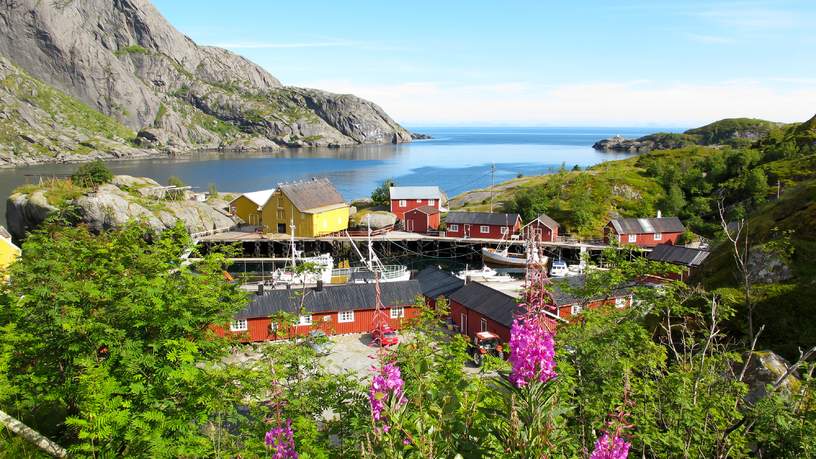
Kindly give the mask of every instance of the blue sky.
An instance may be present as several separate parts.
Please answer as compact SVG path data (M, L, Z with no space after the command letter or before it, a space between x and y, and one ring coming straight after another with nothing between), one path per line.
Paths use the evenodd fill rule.
M380 2L356 0L279 2L252 0L228 2L211 0L153 0L156 6L172 24L200 44L224 46L260 64L285 84L356 94L378 103L398 121L411 125L484 125L489 124L623 126L631 125L694 126L724 117L749 116L784 121L804 120L816 111L816 1L569 1L442 1Z

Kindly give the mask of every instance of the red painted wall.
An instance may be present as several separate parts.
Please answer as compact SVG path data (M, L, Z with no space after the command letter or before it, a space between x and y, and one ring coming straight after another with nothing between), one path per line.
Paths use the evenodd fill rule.
M538 230L540 230L541 234L542 241L546 241L553 242L557 239L558 235L558 228L551 229L537 221L530 225L530 226Z
M446 236L451 237L464 237L490 239L502 239L501 228L505 225L485 225L489 227L489 233L480 233L480 225L470 225L458 224L458 227L456 231L450 231L450 224L447 224L446 232ZM509 231L510 234L518 234L521 225L518 220ZM469 231L466 231L466 226L470 226Z
M406 231L418 233L425 233L429 230L436 230L439 228L440 220L440 213L430 214L430 215L417 210L413 210L405 212L404 227Z
M450 308L452 321L456 324L457 330L460 331L461 321L461 314L465 313L467 317L467 329L465 334L472 339L477 333L481 331L481 319L487 319L487 330L499 336L502 342L509 342L510 338L510 330L509 328L483 316L479 313L467 308L455 301L451 300Z
M615 298L611 298L606 300L601 300L588 303L585 307L585 309L595 309L604 306L608 305L615 306ZM563 305L559 306L558 313L559 317L569 320L573 315L571 310L572 304L567 305ZM627 307L631 305L631 297L627 296L626 301L624 307Z
M439 199L436 199L434 204L429 204L427 199L407 199L405 207L399 207L399 200L391 200L391 213L395 214L399 220L405 220L405 212L420 207L424 206L429 205L439 210L441 204Z
M227 334L237 335L241 336L241 341L261 341L281 339L290 337L294 335L301 336L307 335L312 330L322 330L328 335L362 333L367 333L371 331L374 317L374 310L354 310L354 322L338 323L338 312L318 313L312 313L312 325L297 325L288 330L279 330L277 334L269 330L270 319L266 317L248 319L248 330L243 332L231 332L228 325L224 327L212 326L213 330L220 336ZM401 329L406 320L416 317L420 312L413 305L404 307L404 318L390 319L390 308L385 309L386 322L393 328L397 330Z
M633 243L628 240L628 234L624 234L618 235L611 225L607 225L604 232L605 234L605 241L608 245L612 239L617 239L620 246L621 245L635 245L641 247L653 247L662 244L676 244L679 238L682 233L677 232L669 233L662 233L660 240L654 240L654 234L636 234L637 241Z

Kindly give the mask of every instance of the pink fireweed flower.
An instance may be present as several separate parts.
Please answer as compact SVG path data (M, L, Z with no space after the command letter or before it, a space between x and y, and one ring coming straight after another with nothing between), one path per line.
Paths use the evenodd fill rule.
M509 358L512 368L509 380L518 387L523 387L536 378L543 382L550 380L556 376L554 359L555 355L553 334L541 323L538 318L528 316L524 318L514 320L511 329L511 336L510 343L511 353Z
M272 459L298 459L298 455L295 448L293 433L291 426L292 422L291 419L287 419L284 426L278 426L273 428L265 434L265 444L273 450Z
M403 392L403 382L399 368L393 363L387 363L378 369L374 368L379 372L372 378L369 394L369 398L373 420L380 421L383 417L383 412L385 408L386 402L389 396L396 397L400 403L405 403Z
M604 434L596 440L594 450L590 456L590 459L626 459L628 456L628 452L631 444L618 435L616 434L611 437L606 433L602 433Z

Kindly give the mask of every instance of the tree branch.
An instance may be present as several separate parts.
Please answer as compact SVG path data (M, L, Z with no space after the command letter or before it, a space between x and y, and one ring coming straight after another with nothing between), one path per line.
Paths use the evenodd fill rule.
M67 451L63 448L38 432L3 411L0 411L0 423L10 430L13 433L21 437L41 450L54 457L61 458L67 457Z

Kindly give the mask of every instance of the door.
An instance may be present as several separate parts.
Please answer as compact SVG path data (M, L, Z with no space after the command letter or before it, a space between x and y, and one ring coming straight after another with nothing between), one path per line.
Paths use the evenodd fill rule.
M286 228L286 224L282 223L280 223L277 225L277 229L278 233L283 234L287 233Z
M464 227L464 237L469 237L470 233L470 226L469 224L465 224Z
M406 220L406 230L409 232L413 232L414 230L414 222L413 218L410 218Z
M460 313L460 333L465 334L467 334L467 329L468 331L467 324L467 314L465 313Z

